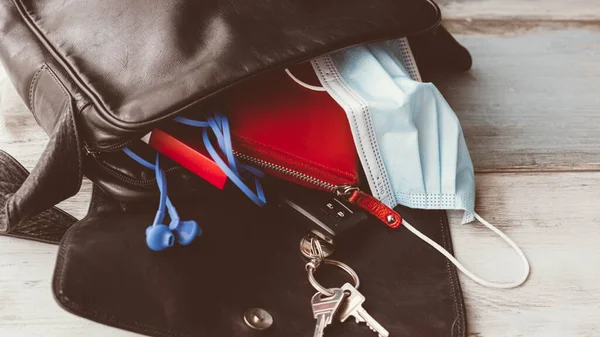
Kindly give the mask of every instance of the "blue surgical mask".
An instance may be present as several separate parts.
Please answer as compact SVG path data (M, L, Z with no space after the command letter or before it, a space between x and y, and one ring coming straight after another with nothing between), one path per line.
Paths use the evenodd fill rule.
M512 240L475 213L475 180L473 166L458 118L441 94L433 84L422 82L407 39L388 41L355 47L313 60L312 64L324 88L346 111L360 158L373 195L390 207L401 205L419 209L464 210L463 223L469 223L477 219L505 239L518 253L526 265L526 272L520 280L511 284L494 283L483 280L466 270L450 253L406 222L404 226L446 256L462 271L477 282L486 286L498 288L511 288L523 284L529 273L529 265L525 256Z

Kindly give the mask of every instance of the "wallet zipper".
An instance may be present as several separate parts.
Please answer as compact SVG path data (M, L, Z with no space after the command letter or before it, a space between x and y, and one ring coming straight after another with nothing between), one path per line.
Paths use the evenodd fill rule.
M233 150L234 155L239 159L243 161L254 165L260 168L265 168L299 180L328 191L335 194L346 198L351 203L363 209L383 222L388 226L392 228L398 228L402 221L401 216L392 209L374 197L360 190L360 188L352 185L337 185L329 183L323 180L292 169L241 153L239 151Z
M240 153L239 151L233 150L234 155L239 159L246 162L250 163L258 167L270 169L299 180L332 192L334 192L338 186L300 172L275 164L268 162L264 160L253 157Z

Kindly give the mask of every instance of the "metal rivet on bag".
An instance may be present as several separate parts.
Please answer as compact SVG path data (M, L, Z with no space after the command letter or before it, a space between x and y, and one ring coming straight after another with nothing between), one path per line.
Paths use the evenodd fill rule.
M252 308L247 310L244 314L244 321L250 328L258 330L265 330L269 328L273 323L273 319L271 315L267 311L260 308Z
M390 215L387 216L386 219L388 223L388 224L392 224L396 222L396 220L395 216L390 214Z

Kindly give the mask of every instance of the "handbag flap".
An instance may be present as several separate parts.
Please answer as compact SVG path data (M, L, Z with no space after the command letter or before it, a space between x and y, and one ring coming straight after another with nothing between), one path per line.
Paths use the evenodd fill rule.
M102 201L103 197L95 193L92 214L72 227L61 242L53 282L53 291L60 305L72 313L105 324L152 336L303 337L313 335L315 322L310 306L310 299L316 291L309 283L298 244L309 229L292 221L281 222L281 214L273 210L259 209L244 201L229 197L224 202L218 195L204 199L196 199L187 207L179 207L183 217L197 219L204 232L192 245L159 252L150 251L145 245L144 230L152 222L153 212L121 212L119 206ZM406 231L391 229L368 220L336 239L336 251L333 257L350 265L361 277L360 291L368 298L364 305L368 312L394 336L466 336L465 308L455 268L441 255ZM450 235L445 211L416 210L397 207L398 211L420 230L451 251ZM327 328L326 336L333 337L375 336L366 326L351 319L343 323L336 322ZM250 308L261 308L270 313L274 321L269 330L255 331L243 322L244 312ZM318 280L328 287L341 285L350 281L348 275L335 268L323 267L317 274Z
M151 129L154 122L191 108L205 98L244 79L272 68L280 68L356 44L416 34L438 25L441 18L439 9L431 0L292 0L272 1L216 0L204 1L178 0L149 2L144 0L63 1L59 0L13 0L21 16L35 35L93 104L97 113L86 116L95 131L102 130L110 134L125 134L133 130L142 133ZM109 142L91 145L103 149L119 145L124 139L114 138Z

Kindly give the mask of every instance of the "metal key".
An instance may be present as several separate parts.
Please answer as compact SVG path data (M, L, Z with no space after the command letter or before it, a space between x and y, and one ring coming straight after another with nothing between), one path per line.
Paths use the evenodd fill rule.
M333 296L325 297L320 293L316 293L313 297L311 301L314 317L317 321L314 337L323 337L325 328L332 323L333 319L344 302L345 295L343 290L338 288L339 289L330 289L334 294Z
M389 337L389 332L374 319L361 305L365 302L365 298L353 285L347 283L341 288L348 295L339 311L339 318L341 322L345 322L350 316L354 317L357 323L365 322L368 327L379 335L379 337Z

